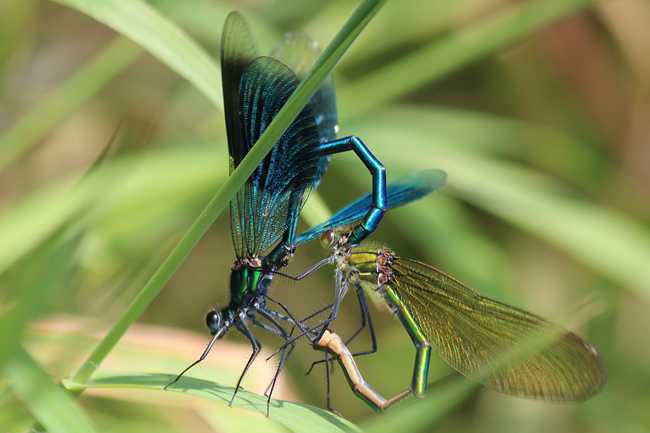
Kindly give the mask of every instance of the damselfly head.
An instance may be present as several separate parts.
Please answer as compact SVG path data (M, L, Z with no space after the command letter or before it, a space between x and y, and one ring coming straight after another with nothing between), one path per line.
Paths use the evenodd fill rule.
M321 245L325 248L333 250L338 253L346 252L349 248L348 242L352 233L348 231L336 231L331 229L326 231L321 235L320 240Z
M234 323L234 313L230 307L226 307L220 311L213 310L207 314L206 319L206 324L210 331L211 335L218 335L217 339L220 339L228 330Z

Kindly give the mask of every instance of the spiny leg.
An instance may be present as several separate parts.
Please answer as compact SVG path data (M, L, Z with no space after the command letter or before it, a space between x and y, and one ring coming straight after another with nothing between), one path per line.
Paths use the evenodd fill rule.
M164 388L165 391L169 387L175 383L189 370L196 365L203 361L207 356L211 349L215 343L221 336L224 332L216 332L209 344L199 359L186 368L171 382L167 384Z
M331 403L331 389L330 372L329 353L326 352L325 355L326 377L326 384L327 402L327 406L328 410L329 410L342 418L344 418L339 412L332 408ZM313 368L313 363L312 366Z
M346 292L350 282L350 275L343 275L346 271L343 266L336 267L336 281L335 298L330 315L326 320L312 327L304 329L301 325L302 333L292 339L285 342L285 346L288 344L293 344L296 340L304 335L318 332L318 335L314 338L308 337L313 344L316 344L321 339L323 334L327 331L329 324L334 320L338 313L339 306ZM285 347L283 346L274 352L271 356L273 356ZM364 296L363 304L367 306Z
M333 307L333 304L329 304L331 305L326 306L306 317L300 322L303 323L317 316L327 310Z
M326 310L332 307L332 304L326 307L325 307L302 320L296 320L295 323L291 319L287 318L272 310L268 310L268 313L273 314L273 315L294 325L289 339L286 340L284 345L275 350L270 356L266 358L267 361L271 359L286 347L291 344L295 344L295 341L304 336L308 338L312 344L316 341L316 337L311 337L310 334L315 334L317 330L320 332L320 328L324 325L322 323L318 324L313 327L306 327L303 323L320 314ZM293 338L293 330L297 326L301 331L301 333ZM275 329L273 332L279 335Z
M355 284L357 295L361 312L361 325L359 329L346 340L345 345L347 346L367 325L370 333L372 347L369 351L357 352L350 356L359 356L376 353L378 345L370 312L364 290L359 281L358 280ZM306 375L310 374L316 364L327 362L327 351L326 353L326 359L313 362ZM312 342L318 345L318 340Z
M270 400L277 380L281 370L295 347L295 342L291 344L291 348L287 351L287 344L285 344L278 367L269 387L268 386L265 394L267 397L267 417L269 416L270 410ZM267 319L270 323L276 327L279 332L285 339L285 341L292 339L290 335L270 313L270 311L265 309L256 309L257 313Z
M229 404L231 406L239 389L240 389L242 380L255 359L261 350L261 346L255 338L249 328L244 318L240 317L241 320L238 320L235 324L238 330L248 338L251 343L253 351L248 361L237 382L233 395Z
M293 333L293 329L297 326L302 329L300 323L289 311L284 304L271 298L267 295L264 295L267 300L279 306L287 314L285 316L273 310L265 310L270 314L292 325L292 330L291 334Z
M377 342L370 312L364 290L359 281L357 280L355 284L361 315L361 326L353 335L349 337L345 343L347 346L367 325L371 337L372 345L372 349L364 352L356 353L352 356L357 356L374 353L377 351Z
M278 378L281 371L285 364L295 347L295 344L293 344L289 347L285 346L285 350L282 350L281 359L274 376L265 393L268 393L267 398L267 417L269 416L270 408L270 401Z
M336 280L335 292L335 297L332 309L330 312L330 316L324 322L313 328L321 328L321 330L316 338L312 341L316 342L320 340L331 322L336 318L341 302L347 291L350 280L349 276L344 275L345 270L345 265L341 265L336 267L335 282Z

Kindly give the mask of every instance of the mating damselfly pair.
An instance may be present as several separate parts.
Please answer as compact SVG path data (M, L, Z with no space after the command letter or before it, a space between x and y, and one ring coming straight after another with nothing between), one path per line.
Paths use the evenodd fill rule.
M234 327L250 341L253 350L232 394L233 401L244 376L261 348L251 329L251 324L283 338L286 343L278 350L280 358L274 379L266 392L270 401L275 381L297 342L307 339L315 349L325 351L327 368L332 355L337 358L354 392L378 412L412 396L422 397L426 391L428 368L432 348L457 371L493 389L512 395L556 402L583 401L599 392L606 379L604 364L594 348L578 336L531 313L482 297L456 280L423 263L401 258L389 249L365 247L360 243L374 231L387 210L421 198L441 187L447 178L440 169L416 173L387 185L385 168L356 136L336 140L337 114L332 80L328 79L262 161L231 202L231 231L237 259L231 270L229 306L207 314L206 323L213 337L201 357L176 377L169 387L209 354L215 343ZM267 56L259 56L248 28L238 13L231 13L225 22L221 47L222 80L231 174L246 156L297 87L319 54L316 44L303 33L287 34ZM412 382L406 391L386 401L364 381L347 344L329 329L350 286L354 289L362 311L362 327L369 327L374 351L377 345L363 284L376 291L404 326L417 351ZM268 296L274 278L289 262L299 245L319 237L326 239L333 254L294 279L302 279L325 264L336 265L334 303L324 310L328 318L317 322L295 317L282 302ZM318 187L333 154L353 150L372 175L372 192L339 211L329 220L298 236L297 231L298 216L311 192Z

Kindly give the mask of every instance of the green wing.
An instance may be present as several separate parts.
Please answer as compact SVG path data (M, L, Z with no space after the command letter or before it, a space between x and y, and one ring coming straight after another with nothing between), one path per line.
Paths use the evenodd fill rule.
M604 364L594 347L573 333L540 317L505 304L483 297L454 279L423 263L395 257L391 267L393 273L391 286L398 291L429 338L433 347L445 361L462 374L490 388L514 396L557 402L575 402L587 399L598 393L605 383L606 375Z

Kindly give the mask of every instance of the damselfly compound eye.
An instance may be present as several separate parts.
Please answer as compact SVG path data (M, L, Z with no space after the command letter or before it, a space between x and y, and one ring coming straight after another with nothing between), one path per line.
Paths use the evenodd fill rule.
M222 322L222 319L220 314L216 311L212 311L207 314L206 319L206 324L212 334L213 334L218 331L221 326Z
M333 245L335 237L335 235L334 231L330 229L326 231L321 235L320 240L321 246L324 248L329 248Z

